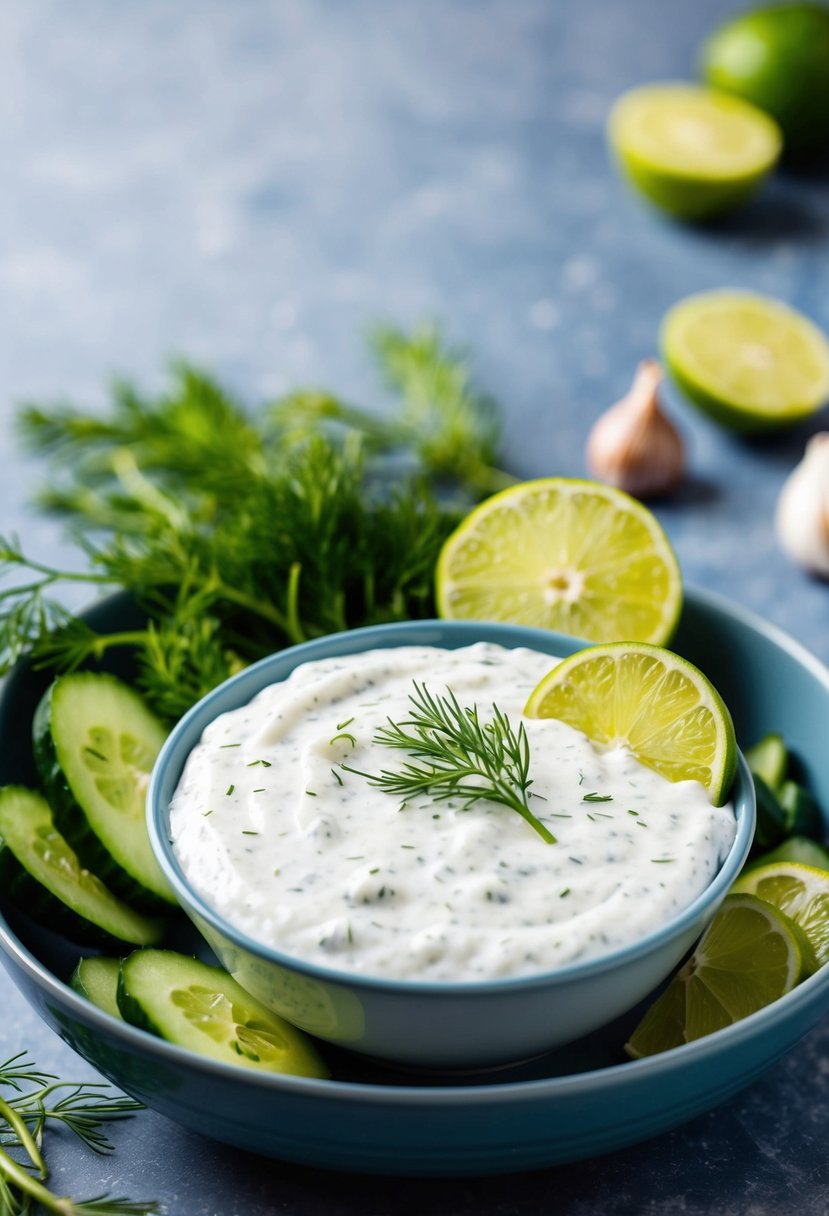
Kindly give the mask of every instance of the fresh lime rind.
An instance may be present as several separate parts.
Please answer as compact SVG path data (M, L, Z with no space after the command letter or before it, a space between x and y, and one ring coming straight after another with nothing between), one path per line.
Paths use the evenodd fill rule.
M690 958L658 999L652 1004L624 1047L628 1055L639 1058L667 1051L726 1028L770 1004L790 991L805 975L802 933L783 912L751 894L729 894Z
M726 801L736 772L737 750L733 724L728 710L714 686L697 668L672 652L652 645L620 642L582 650L561 662L542 680L530 696L524 711L528 717L553 718L566 722L602 746L626 746L639 761L672 781L695 780L703 785L715 806Z
M626 493L598 482L558 477L522 483L489 498L469 514L444 544L437 566L436 593L439 614L446 619L497 621L549 629L597 642L627 638L662 643L672 636L682 607L682 582L678 563L666 535L653 514Z
M694 295L678 303L666 314L660 334L664 358L678 386L695 405L722 425L741 433L758 433L791 425L812 415L829 399L829 342L821 330L806 317L778 301L756 294L733 291L717 291Z
M624 94L612 108L608 126L610 143L627 179L656 206L681 219L704 220L737 208L752 196L779 159L782 143L779 127L766 114L746 102L717 91L688 84L668 83L639 87Z

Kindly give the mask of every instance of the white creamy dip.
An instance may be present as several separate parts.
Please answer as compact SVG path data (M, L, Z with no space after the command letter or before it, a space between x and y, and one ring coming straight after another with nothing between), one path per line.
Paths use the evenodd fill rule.
M189 757L171 807L171 837L181 868L206 902L252 938L299 959L340 970L427 981L470 981L531 974L601 955L646 935L687 907L709 884L735 839L733 808L713 807L699 782L672 783L637 762L623 747L602 752L579 732L555 720L524 719L531 752L531 810L557 838L550 845L513 810L487 800L469 807L424 796L405 804L341 765L372 773L402 767L408 755L373 742L377 729L409 717L414 678L438 695L451 688L462 706L476 705L483 720L495 702L517 729L528 694L557 661L544 653L480 643L460 650L405 646L308 663L243 707L213 721Z

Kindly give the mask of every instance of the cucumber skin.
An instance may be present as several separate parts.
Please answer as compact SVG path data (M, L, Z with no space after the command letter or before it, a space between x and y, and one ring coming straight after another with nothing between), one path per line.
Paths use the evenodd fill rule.
M160 1038L166 1039L161 1029L148 1015L139 1001L132 996L128 990L124 972L126 965L131 957L141 951L135 951L122 961L117 985L116 1000L119 1009L125 1021Z
M56 682L52 682L39 703L32 722L34 761L53 814L55 825L76 853L82 864L98 877L111 891L140 912L152 915L170 912L171 904L148 889L118 864L92 829L84 812L74 796L59 762L51 731L52 695Z
M154 945L162 939L167 928L163 921L157 921L157 932L148 934L144 943L126 942L72 909L34 878L6 845L0 842L0 888L15 906L41 926L66 937L77 944L107 949L120 949L127 945Z

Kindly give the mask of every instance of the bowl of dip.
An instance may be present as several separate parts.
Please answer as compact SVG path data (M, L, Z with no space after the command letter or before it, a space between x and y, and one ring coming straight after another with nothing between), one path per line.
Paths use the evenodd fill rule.
M748 854L754 826L753 786L742 756L730 803L714 808L697 782L670 783L619 749L603 752L562 722L525 720L532 784L531 806L545 836L507 805L418 794L404 799L376 785L382 771L399 772L412 755L377 743L378 729L407 722L418 686L440 697L451 689L463 709L475 707L485 722L496 704L517 730L527 695L552 666L585 643L546 631L486 623L412 621L333 635L280 652L242 671L199 702L172 731L159 757L148 789L148 822L152 846L185 911L229 972L251 993L296 1025L321 1039L399 1064L446 1068L477 1067L524 1059L581 1037L635 1005L672 971L712 917Z

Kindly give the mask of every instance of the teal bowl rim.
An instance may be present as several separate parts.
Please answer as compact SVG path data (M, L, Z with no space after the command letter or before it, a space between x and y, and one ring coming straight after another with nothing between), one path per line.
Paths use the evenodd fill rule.
M461 639L459 645L487 639L512 648L526 646L555 654L559 644L566 655L591 644L567 635L542 629L500 623L429 619L372 626L326 636L275 652L229 678L206 695L181 718L166 739L152 771L146 797L148 830L153 852L184 910L202 920L232 945L257 958L311 978L359 991L421 997L481 996L563 986L605 972L612 973L636 962L687 931L711 907L716 907L740 871L752 843L756 816L754 787L746 761L740 752L732 792L738 826L731 848L711 882L690 905L648 935L602 956L525 976L482 981L427 981L381 977L326 967L294 957L255 940L229 922L192 888L175 857L169 834L169 806L161 791L173 766L177 784L187 758L206 726L222 713L242 707L268 685L286 677L300 663L340 653L357 653L376 648L391 649L397 637L402 645L410 635L434 631ZM271 668L281 672L270 679Z

